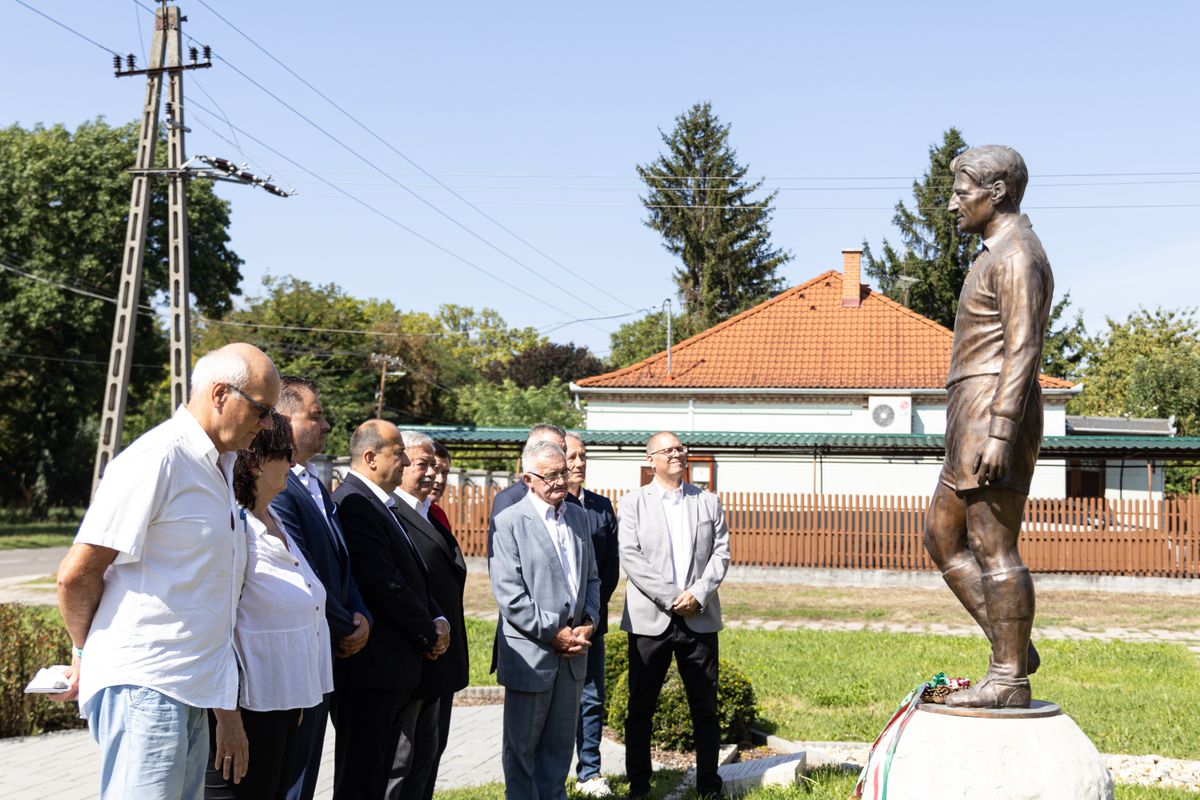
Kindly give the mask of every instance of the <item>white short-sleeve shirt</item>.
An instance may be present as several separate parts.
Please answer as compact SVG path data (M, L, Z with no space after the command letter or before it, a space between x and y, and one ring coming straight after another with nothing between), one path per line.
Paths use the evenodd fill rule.
M151 688L193 707L237 708L238 670L233 640L238 598L242 588L246 559L246 540L235 520L238 512L232 489L232 469L236 453L221 454L194 417L182 405L171 419L150 430L121 452L108 466L74 541L116 549L119 555L105 573L103 592L83 648L79 700L82 709L101 688L125 684Z
M244 672L240 698L242 707L254 711L275 711L309 708L318 704L324 694L334 690L329 629L325 613L326 592L321 582L273 511L269 511L287 540L286 544L270 533L265 524L251 513L244 510L241 514L248 546L246 575L237 616L236 641Z

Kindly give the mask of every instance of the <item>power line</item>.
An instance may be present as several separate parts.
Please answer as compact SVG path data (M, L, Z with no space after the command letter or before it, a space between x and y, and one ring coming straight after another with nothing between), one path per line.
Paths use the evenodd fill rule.
M222 56L215 54L218 59L235 72L279 103L319 132L391 181L428 207L462 230L497 252L538 279L543 278L541 274L470 228L430 201L411 189L306 115L294 107ZM558 290L586 306L598 311L603 311L585 299L559 286ZM244 130L231 125L231 128L249 136ZM517 288L508 283L504 283L512 288ZM523 289L515 289L524 293ZM260 141L261 146L267 146ZM406 230L413 230L405 226Z
M4 351L0 351L0 357L14 358L52 362L84 364L93 365L102 365L107 366L107 361L48 356ZM165 365L137 364L131 365L138 368L146 368L160 370L166 370Z
M17 3L30 10L54 24L66 30L81 39L113 55L121 55L116 50L107 47L94 40L64 23L52 17L38 9L21 0L13 0Z
M633 309L629 303L615 296L555 259L475 205L416 162L315 86L304 78L203 0L197 1L261 52L371 136L424 175L496 226L548 261L582 282L613 300ZM267 90L259 84L260 89ZM399 182L392 178L399 186Z
M115 297L104 295L57 282L22 270L0 261L0 268L30 279L79 295L104 301L115 305L118 301ZM153 307L140 303L137 308L152 313L158 313Z

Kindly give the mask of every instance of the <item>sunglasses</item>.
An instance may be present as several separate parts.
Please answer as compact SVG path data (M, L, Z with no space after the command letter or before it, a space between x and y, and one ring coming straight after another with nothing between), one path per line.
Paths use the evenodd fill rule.
M267 406L256 400L232 384L225 384L227 388L236 393L253 406L257 413L259 421L265 419L271 415L274 410L273 406Z

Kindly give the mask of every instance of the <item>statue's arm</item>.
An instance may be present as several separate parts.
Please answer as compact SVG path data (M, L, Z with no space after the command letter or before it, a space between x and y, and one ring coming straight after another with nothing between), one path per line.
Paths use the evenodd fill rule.
M1041 358L1053 287L1048 266L1041 263L1029 252L1017 251L1004 260L997 271L997 282L995 288L1004 335L1004 359L990 409L989 437L1015 442L1017 428L1023 416L1028 395L1040 372Z

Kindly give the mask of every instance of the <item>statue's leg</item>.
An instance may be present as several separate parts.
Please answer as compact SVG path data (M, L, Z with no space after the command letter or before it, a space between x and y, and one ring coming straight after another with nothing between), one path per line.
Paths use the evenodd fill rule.
M950 589L980 626L987 637L991 640L991 633L981 579L982 573L976 558L968 546L966 504L956 493L944 484L938 483L926 517L923 538L924 545Z
M1031 630L1035 607L1035 600L1032 579L1017 550L1017 539L1025 501L1025 495L1002 489L983 489L971 493L967 506L968 540L982 571L982 587L992 634L992 656L987 676L976 686L947 698L947 705L981 707L1027 707L1030 701L1028 674Z

